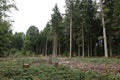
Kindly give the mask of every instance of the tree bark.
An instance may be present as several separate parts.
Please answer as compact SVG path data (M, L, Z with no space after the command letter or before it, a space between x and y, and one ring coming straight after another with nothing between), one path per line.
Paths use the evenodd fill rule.
M109 30L110 28L109 37L109 43L110 53L110 57L112 57L112 25L113 15L110 19L110 24L109 28L110 26ZM113 10L113 9L112 8L112 10Z
M80 57L80 48L78 44L78 57Z
M46 47L45 56L47 56L47 49L48 39L46 39Z
M88 57L90 57L90 49L89 40L88 43Z
M90 37L90 56L92 56L92 51L93 53L92 49L93 51L92 46L92 39Z
M117 53L119 57L120 53L120 44L118 42L118 53Z
M108 57L107 42L106 36L106 32L104 19L103 6L103 0L100 0L100 4L102 17L102 23L103 29L103 33L104 45L104 56L107 57Z
M60 55L61 51L60 44L59 42L59 54L57 55Z
M70 13L70 54L69 56L71 59L72 55L72 10Z
M95 49L94 50L95 56L97 56L96 51L96 42L95 45Z
M109 37L109 41L110 53L110 57L112 57L112 41L111 32Z
M55 31L54 35L54 39L53 46L53 57L54 57L58 56L56 55L57 53L57 35Z
M84 57L84 33L83 22L82 25L82 57Z

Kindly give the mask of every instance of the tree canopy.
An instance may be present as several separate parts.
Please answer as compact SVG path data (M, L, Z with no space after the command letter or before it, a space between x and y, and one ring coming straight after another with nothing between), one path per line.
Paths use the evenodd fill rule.
M103 56L107 57L118 56L120 51L120 1L118 0L100 0L101 4L95 0L65 0L65 14L60 13L59 8L56 3L52 11L54 12L51 15L51 20L47 22L45 28L41 31L39 33L39 29L35 26L30 26L26 33L21 32L17 32L13 35L11 28L10 19L7 18L7 12L10 12L12 8L17 9L13 0L0 0L0 56L9 55L12 49L20 50L21 51L25 52L29 51L31 53L47 55L52 55L56 57L60 55L73 57L76 56L90 57L97 56Z

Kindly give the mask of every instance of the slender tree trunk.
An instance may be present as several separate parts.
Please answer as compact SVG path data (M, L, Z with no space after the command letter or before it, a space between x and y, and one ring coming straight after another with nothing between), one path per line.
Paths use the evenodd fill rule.
M118 42L118 56L120 56L120 44Z
M47 49L48 39L46 39L46 47L45 56L47 56Z
M35 54L33 51L33 56L34 58Z
M110 16L112 17L110 17L110 21L109 25L110 23L109 29L110 27L109 39L109 44L110 52L110 56L111 58L113 54L112 53L112 29L113 17L113 11ZM112 12L113 10L112 6L111 5L110 8ZM112 1L112 3L113 3L113 2Z
M109 37L109 41L110 53L110 57L112 57L112 41L111 32Z
M37 45L37 54L39 54L39 47Z
M96 51L96 42L95 45L95 49L94 50L95 56L97 56Z
M84 57L84 33L83 22L82 25L82 57Z
M80 48L78 44L78 57L80 57Z
M72 55L72 12L71 10L70 17L70 54L69 56L71 59Z
M109 30L110 28L109 33L109 45L110 53L110 57L112 57L112 25L113 15L110 19L110 23ZM112 7L111 10L113 10Z
M90 56L92 56L93 49L92 46L92 39L90 37Z
M44 44L43 48L43 52L42 52L45 57L45 53L46 49Z
M53 46L53 57L54 57L58 56L56 55L57 53L57 36L55 31L54 35L54 39Z
M98 45L97 52L98 57L100 53L100 48L99 41L97 41Z
M56 37L55 42L55 57L57 57L57 34L55 34L55 39Z
M60 44L59 42L59 56L61 52Z
M90 57L90 46L88 41L88 57Z
M54 35L53 46L53 55L55 58L55 33Z
M103 31L104 45L104 51L105 57L109 57L108 56L107 44L106 33L105 24L104 19L103 6L103 0L100 0L100 4L102 17L102 21Z

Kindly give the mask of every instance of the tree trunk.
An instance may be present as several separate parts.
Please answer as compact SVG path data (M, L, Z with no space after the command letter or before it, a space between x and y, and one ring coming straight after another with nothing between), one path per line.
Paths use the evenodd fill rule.
M57 34L55 34L55 57L57 57Z
M105 57L108 57L107 46L107 45L106 32L104 19L103 6L103 0L100 0L100 4L102 17L102 23L103 29L103 33L104 45L104 51Z
M60 44L59 42L59 56L61 52Z
M112 57L112 41L111 32L109 37L109 41L110 53L110 57Z
M100 46L99 41L97 41L98 45L97 50L97 54L99 57L100 51Z
M57 53L57 36L55 31L54 35L54 39L53 46L53 57L54 57L58 56L56 55Z
M80 48L78 44L78 57L80 57Z
M88 43L88 57L90 57L90 49L89 40Z
M72 55L72 12L71 10L70 17L70 54L69 56L71 59Z
M33 51L33 57L35 57L35 53Z
M94 48L95 46L94 51L94 55L97 56L96 49L96 42L95 44Z
M118 53L117 53L119 57L120 55L120 44L118 42Z
M93 51L92 46L92 39L90 37L90 56L92 56L92 51L93 53L92 49Z
M82 57L84 57L84 33L83 22L82 25Z
M47 56L47 49L48 39L46 39L46 47L45 56Z
M112 23L113 17L111 17L110 22L109 30L110 28L109 35L109 45L110 53L110 57L112 57ZM113 10L113 9L112 8L112 10Z

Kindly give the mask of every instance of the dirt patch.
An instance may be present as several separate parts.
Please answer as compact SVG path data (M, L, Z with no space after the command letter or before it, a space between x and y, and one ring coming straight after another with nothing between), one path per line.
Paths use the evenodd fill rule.
M54 63L58 63L59 65L63 65L69 67L73 69L80 69L84 71L90 71L91 70L101 74L109 73L113 73L118 76L120 77L120 64L115 63L113 64L98 63L88 63L80 61L72 61L68 58L58 58L53 60L52 58L47 57L43 57L43 59L47 61L48 63L50 58L50 60L54 65Z
M95 72L104 74L105 73L109 73L111 72L116 73L114 74L120 77L120 64L106 64L100 63L102 64L98 63L87 63L83 62L69 61L70 60L63 58L64 59L60 59L58 58L59 65L62 65L67 66L74 69L80 69L84 71L91 71L89 70L95 71Z

